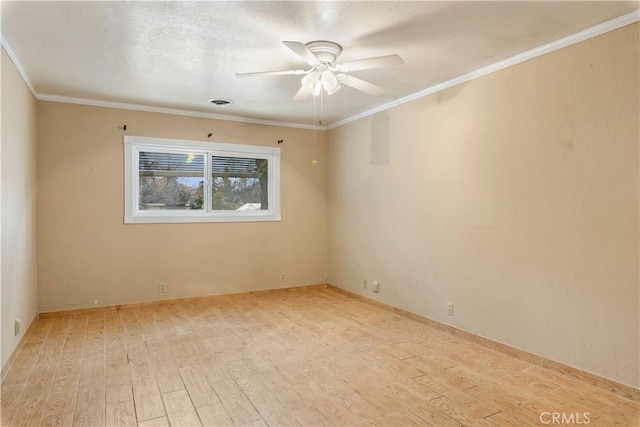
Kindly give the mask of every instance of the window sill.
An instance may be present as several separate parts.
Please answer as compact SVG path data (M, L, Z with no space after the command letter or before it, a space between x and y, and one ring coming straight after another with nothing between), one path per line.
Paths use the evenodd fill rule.
M278 214L264 214L242 215L236 215L220 214L216 215L208 214L200 215L182 215L178 216L168 215L146 215L124 216L124 224L141 224L148 223L152 224L165 223L195 223L230 222L274 222L281 221L281 216Z

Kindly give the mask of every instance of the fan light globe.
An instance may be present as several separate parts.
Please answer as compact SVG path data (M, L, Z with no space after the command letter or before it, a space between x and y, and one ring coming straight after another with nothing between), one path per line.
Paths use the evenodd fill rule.
M301 85L310 92L312 93L320 79L320 73L316 72L315 72L308 74L301 79Z
M327 93L331 95L339 90L341 86L340 85L335 75L329 70L322 71L321 80L322 84Z
M321 81L318 81L312 91L311 90L312 95L317 96L321 93L323 86Z

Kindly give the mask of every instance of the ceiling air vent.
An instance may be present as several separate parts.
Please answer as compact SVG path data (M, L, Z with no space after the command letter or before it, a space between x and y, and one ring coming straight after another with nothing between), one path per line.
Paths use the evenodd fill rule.
M208 102L213 105L219 107L224 107L229 105L232 104L232 101L227 99L219 99L213 98L215 99L209 99Z

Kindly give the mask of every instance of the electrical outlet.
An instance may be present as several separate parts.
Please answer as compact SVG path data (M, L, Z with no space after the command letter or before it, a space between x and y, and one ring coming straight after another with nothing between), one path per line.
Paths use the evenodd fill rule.
M285 282L285 273L280 273L280 282Z
M21 321L20 319L16 319L14 323L14 335L16 336L20 334L21 330Z
M374 281L372 282L373 292L375 293L379 293L380 291L380 283L378 281Z
M454 306L452 302L448 302L447 305L448 312L446 313L450 316L454 316Z
M159 292L162 293L166 293L167 289L167 284L164 282L160 282L159 285Z
M363 288L366 289L368 288L368 285L367 280L363 280Z

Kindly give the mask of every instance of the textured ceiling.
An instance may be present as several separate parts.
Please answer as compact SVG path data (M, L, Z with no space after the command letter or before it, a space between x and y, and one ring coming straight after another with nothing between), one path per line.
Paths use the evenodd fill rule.
M375 97L344 87L333 95L324 97L324 124L335 123L520 53L568 36L638 9L639 2L426 2L143 2L20 2L2 1L2 33L5 43L26 74L37 94L45 98L54 96L133 104L291 123L310 124L313 119L313 99L297 103L290 100L300 87L300 76L235 77L235 73L305 67L304 62L282 44L283 40L306 42L321 39L334 41L344 46L340 61L398 53L405 61L404 65L380 69L357 71L352 74L386 88L385 94ZM209 98L233 99L233 104L221 109L207 104Z

